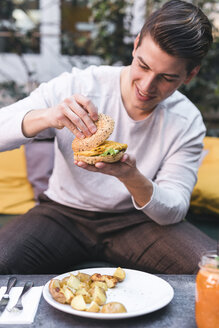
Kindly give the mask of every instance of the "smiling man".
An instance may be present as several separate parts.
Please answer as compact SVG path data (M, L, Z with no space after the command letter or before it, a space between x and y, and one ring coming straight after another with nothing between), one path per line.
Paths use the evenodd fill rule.
M189 73L187 70L187 63L185 59L183 60L168 53L161 49L158 43L156 43L150 33L147 33L139 45L140 36L139 34L134 43L133 58L132 66L124 68L121 75L122 83L122 87L121 91L124 104L129 115L135 120L139 120L143 119L152 112L157 105L165 99L173 94L173 92L183 84L187 84L199 71L199 66L194 67Z
M190 203L190 197L197 179L197 174L205 133L205 127L199 111L188 99L176 90L183 84L188 83L198 73L202 60L207 53L212 42L211 24L201 10L189 3L177 0L171 0L151 15L134 42L132 63L128 67L92 66L84 70L73 68L72 73L66 73L38 87L28 98L0 110L0 150L12 149L38 138L55 137L55 163L48 189L39 199L39 205L0 230L0 273L55 273L69 271L77 264L89 260L104 260L119 266L129 267L154 273L196 273L201 252L217 247L215 242L184 220ZM97 131L94 123L98 117L98 112L106 114L114 118L115 124L111 139L128 145L128 149L119 162L113 164L100 162L90 165L80 161L73 162L72 145L73 138L83 138L91 136Z

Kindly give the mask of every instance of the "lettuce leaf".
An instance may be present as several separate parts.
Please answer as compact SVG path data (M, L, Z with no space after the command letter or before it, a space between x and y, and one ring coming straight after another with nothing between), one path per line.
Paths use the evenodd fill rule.
M112 148L107 149L104 153L100 154L100 156L117 155L115 154L119 153L119 150L116 150Z

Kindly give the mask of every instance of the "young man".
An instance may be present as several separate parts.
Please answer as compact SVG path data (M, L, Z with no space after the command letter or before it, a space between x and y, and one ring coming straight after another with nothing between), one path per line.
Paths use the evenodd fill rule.
M188 83L198 73L202 59L206 54L212 42L211 26L205 15L192 4L177 0L168 2L149 18L134 43L133 60L129 67L92 66L83 71L76 68L42 85L25 99L0 111L0 147L1 151L14 148L38 138L55 137L55 160L53 173L50 179L48 190L40 198L40 204L24 215L16 219L0 231L0 274L23 273L63 272L71 270L76 264L89 260L104 260L120 266L134 268L155 273L196 273L200 256L203 251L215 248L215 242L184 221L189 205L191 193L196 182L196 177L205 129L201 116L197 108L177 90L184 83ZM116 124L111 139L128 144L128 150L120 162L112 164L98 163L94 166L79 162L74 163L71 145L75 136L81 138L92 135L96 131L95 122L98 113L106 113L114 118Z

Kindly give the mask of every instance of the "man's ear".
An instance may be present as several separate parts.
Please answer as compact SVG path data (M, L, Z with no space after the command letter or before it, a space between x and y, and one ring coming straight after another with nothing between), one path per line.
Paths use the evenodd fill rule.
M139 42L140 34L138 34L134 41L134 47L132 53L133 58L134 56Z
M188 84L192 79L193 78L197 75L200 69L200 66L196 66L189 74L186 79L185 78L184 84Z

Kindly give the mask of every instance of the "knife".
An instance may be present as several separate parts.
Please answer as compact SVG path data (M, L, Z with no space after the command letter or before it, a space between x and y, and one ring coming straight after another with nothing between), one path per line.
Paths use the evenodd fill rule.
M16 277L12 277L10 278L9 279L7 284L7 288L5 293L2 298L0 302L0 316L3 313L8 303L10 298L9 295L11 288L16 284L17 280L17 278Z

